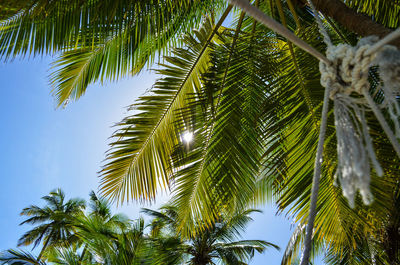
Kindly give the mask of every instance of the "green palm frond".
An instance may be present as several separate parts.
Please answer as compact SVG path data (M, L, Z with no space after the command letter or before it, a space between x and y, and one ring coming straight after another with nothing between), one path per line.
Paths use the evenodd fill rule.
M287 245L281 261L281 265L287 265L300 263L299 261L301 257L301 248L304 240L305 234L305 225L299 223L294 230L290 239ZM312 242L311 255L310 260L313 261L315 257L320 256L324 252L325 248L324 242L323 240L319 241L315 237Z
M66 246L62 248L55 248L51 249L47 255L47 260L53 264L62 265L82 265L84 264L81 260L79 255L78 254L77 250L70 246Z
M5 19L7 19L15 15L25 9L30 7L31 6L33 1L20 0L17 0L13 1L2 1L0 4L0 22Z
M168 57L164 59L170 64L163 69L157 71L165 77L157 81L152 90L150 95L141 97L135 107L141 112L125 119L119 124L120 128L114 135L114 141L107 157L108 162L102 170L102 176L101 189L103 194L108 197L121 202L125 200L136 199L140 200L147 199L153 199L159 187L167 188L170 184L170 177L173 173L170 155L173 149L180 141L180 133L171 128L176 119L176 111L183 108L187 103L187 95L193 93L199 88L201 81L200 76L207 68L209 64L210 44L214 37L216 32L229 12L231 8L230 6L223 15L219 23L214 27L209 20L206 20L201 29L195 32L195 36L187 35L183 40L187 48L176 48L174 57Z
M259 240L242 240L229 243L219 243L215 244L215 248L218 253L222 254L222 255L226 261L228 256L236 256L237 259L243 261L251 260L257 250L258 253L263 253L268 247L272 247L279 251L280 247L276 245L265 241Z
M23 234L18 241L18 246L33 244L33 248L35 248L42 242L44 243L39 255L39 259L49 248L63 244L68 241L73 234L75 229L71 221L71 217L77 215L82 214L85 204L84 200L80 199L71 199L66 201L64 192L60 189L56 189L45 196L41 198L47 203L45 207L40 207L33 205L23 209L20 214L28 218L22 222L21 225L26 224L36 225L32 229Z
M134 40L138 42L142 39L141 35L149 35L162 33L171 21L195 7L196 13L188 17L188 26L192 26L201 19L201 14L211 8L219 6L221 2L212 3L199 1L181 1L175 0L158 2L154 4L151 0L131 2L122 0L114 1L109 0L103 1L96 0L90 1L70 0L54 1L36 0L29 6L20 11L17 15L11 17L1 22L0 41L1 50L0 54L5 57L28 53L35 54L49 53L56 51L70 50L76 47L90 47L95 48L94 44L98 41L104 42L112 36L120 34L127 28L132 29L135 35Z
M77 228L76 236L80 239L85 250L86 255L80 255L86 260L97 260L95 264L99 262L103 264L151 264L152 256L152 250L150 246L151 242L145 233L146 226L143 219L131 220L124 218L118 213L110 218L105 219L95 215L83 215L77 218L75 224Z
M389 261L388 262L387 255L383 249L381 249L374 239L370 238L363 238L356 241L356 247L353 248L345 247L341 253L339 254L334 250L332 248L327 250L324 260L325 263L329 265L337 264L338 265L357 265L378 264L387 265L392 264L396 264Z
M65 104L70 100L76 100L83 95L88 85L98 80L103 83L106 80L115 81L127 75L132 75L141 71L144 66L153 64L155 58L168 55L170 47L173 43L176 48L177 44L176 36L180 33L188 31L192 25L193 21L188 24L188 20L195 17L198 10L204 3L197 2L190 5L187 9L183 9L168 21L163 22L163 28L156 30L148 30L147 28L150 22L142 25L140 29L130 26L117 34L111 35L107 40L96 40L96 45L93 47L85 47L79 48L63 53L59 59L52 64L55 70L50 77L50 82L54 88L53 91L59 105ZM160 16L159 12L163 12L163 9L157 11L156 15ZM138 31L147 33L137 35ZM136 18L139 21L145 19Z
M265 105L265 132L266 150L264 158L265 168L263 172L266 178L274 180L274 184L277 189L278 205L284 210L295 217L294 221L303 226L308 215L309 198L316 145L319 125L321 101L323 90L319 83L319 74L317 61L300 51L282 43L281 69L271 84L275 89L269 96L271 104ZM398 170L392 151L378 131L379 126L371 115L368 117L371 123L370 132L374 137L376 150L382 149L380 161L387 161L385 167L388 171L385 178L379 178L373 177L372 187L375 197L374 207L359 207L355 209L351 209L341 193L341 189L334 186L334 176L336 165L336 141L332 114L330 113L328 130L324 156L324 170L320 185L319 196L314 234L314 240L329 247L330 250L338 255L349 249L354 249L358 240L363 240L364 234L376 234L378 229L382 224L374 223L370 220L382 220L384 213L389 214L386 203L392 200L388 191L392 190L393 172ZM318 34L314 24L301 30L301 37L318 48L322 49L321 43L313 37ZM299 234L296 240L297 248L301 245L302 234Z
M219 262L223 264L244 264L250 260L256 252L261 253L269 246L279 250L279 247L269 242L261 240L239 240L241 234L252 219L249 214L261 211L253 209L248 209L236 212L234 215L229 217L221 214L214 224L205 228L201 220L197 220L194 229L199 232L189 237L183 237L182 233L175 228L179 226L176 222L178 215L178 207L171 205L164 205L159 211L144 209L145 212L154 217L153 223L157 222L161 223L161 232L157 236L152 238L157 249L157 255L156 264L215 264Z
M10 249L0 254L0 263L3 265L46 265L46 263L38 259L32 255L24 251L20 250L16 250Z
M0 57L5 59L19 55L29 54L33 55L63 52L61 56L54 64L55 70L49 77L58 106L67 104L69 100L76 100L84 93L88 85L96 81L115 80L127 75L138 73L144 66L153 64L154 60L168 54L171 46L179 46L179 35L198 27L203 15L212 12L218 13L224 5L222 1L182 1L178 0L160 1L155 3L151 0L131 2L122 0L114 1L109 0L103 1L96 0L86 1L77 0L69 1L54 1L34 0L31 4L21 7L16 2L15 7L20 12L0 22Z
M236 31L226 31L224 40L215 50L213 60L214 64L204 76L203 100L198 101L203 102L208 100L209 94L213 95L210 107L206 110L200 105L199 109L203 112L202 117L195 116L195 140L187 154L182 160L187 165L177 171L173 199L174 204L178 206L181 225L185 233L195 232L190 228L195 220L202 220L209 224L214 221L220 212L231 213L237 209L246 207L254 198L253 194L256 188L257 176L260 166L259 162L262 152L260 115L265 98L264 94L268 87L267 81L274 68L275 58L274 52L269 57L265 56L275 44L270 38L256 39L251 33L251 28L244 27L241 31L240 20L244 18L240 16Z

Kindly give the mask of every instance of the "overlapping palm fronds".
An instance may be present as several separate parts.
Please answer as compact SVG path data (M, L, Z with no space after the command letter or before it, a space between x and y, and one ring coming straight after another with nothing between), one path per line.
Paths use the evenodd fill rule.
M0 260L1 264L16 265L45 265L48 264L36 258L36 257L29 253L24 251L10 249L2 253L1 252Z
M141 112L123 120L120 124L120 128L114 135L115 141L108 155L108 162L102 171L103 177L101 187L104 194L115 200L121 201L135 199L141 200L146 199L153 199L159 186L166 188L170 186L170 179L173 172L173 166L170 154L175 147L180 141L180 132L170 125L175 123L177 119L176 113L186 105L191 99L187 96L194 93L199 89L201 74L205 72L210 63L210 44L222 22L215 26L207 19L202 28L193 35L187 35L183 41L187 46L175 50L175 57L168 57L164 58L169 64L165 68L157 71L165 77L157 81L149 95L142 96L134 107ZM226 10L225 16L230 11Z
M147 209L142 210L152 217L152 221L149 230L142 217L132 220L120 214L113 214L107 201L92 192L90 204L92 207L86 212L69 212L65 214L65 219L70 220L75 240L71 241L71 237L62 239L58 244L44 245L43 255L37 257L22 250L8 250L0 254L0 264L9 265L44 265L48 264L69 265L112 265L116 264L127 265L139 264L143 265L164 264L172 265L185 264L201 265L218 262L225 264L242 264L251 260L256 252L261 254L268 247L279 248L275 245L262 240L240 240L240 234L245 231L246 226L252 219L249 215L257 211L251 209L236 213L231 219L221 215L216 223L209 229L194 237L186 238L178 231L178 215L175 207L170 205L163 206L159 211Z
M65 196L61 188L53 191L48 195L41 198L49 204L43 208L33 205L22 210L21 215L29 217L20 224L24 224L39 225L27 232L19 239L18 246L33 244L34 249L43 241L43 247L37 258L39 259L47 248L53 246L58 245L67 240L72 234L74 230L71 222L68 218L69 216L77 214L83 211L85 207L84 201L80 199L72 199L65 202Z
M0 21L0 57L5 59L27 54L37 55L64 52L54 65L56 69L50 77L58 105L65 104L80 97L85 91L88 85L96 81L113 80L139 72L147 64L151 65L154 61L162 55L167 55L171 45L175 47L181 33L190 31L198 26L203 14L221 7L221 1L160 1L156 3L152 1L79 1L54 1L50 2L38 0L20 8L16 15Z
M323 89L319 83L318 61L292 46L250 19L240 16L235 23L236 30L226 30L221 33L220 41L213 46L211 65L204 73L199 88L202 93L196 92L181 110L175 114L177 118L169 124L177 136L188 128L194 132L195 138L188 148L184 148L177 137L175 143L181 152L170 153L176 170L173 174L173 203L178 206L178 215L183 233L193 233L194 221L200 219L210 223L217 218L219 212L232 213L253 199L258 192L271 194L270 190L274 189L280 208L295 216L295 221L304 225L308 211L308 203L315 150L319 126L320 112ZM371 233L379 225L371 223L370 218L381 218L387 210L383 204L391 199L382 190L391 189L391 177L373 180L377 208L352 210L334 183L336 147L332 116L331 117L326 151L325 176L322 180L315 234L315 239L323 243L337 253L343 252L366 233ZM313 37L319 33L308 10L302 18L304 23L299 34L310 43L322 50L322 43ZM288 5L278 5L261 2L259 6L265 11L282 18L282 14L290 24L294 29L296 20ZM378 136L376 144L382 148L388 144L384 138ZM338 42L342 36L333 27L331 34L338 34ZM392 161L386 167L395 169L396 161ZM260 182L268 185L261 186L261 191L257 191ZM298 254L294 250L292 259Z
M221 214L215 223L205 229L201 228L196 230L202 231L195 235L185 239L179 231L179 215L177 207L169 205L161 207L160 211L156 211L148 209L143 209L144 212L154 218L151 226L152 234L156 234L160 238L165 240L156 242L156 246L161 250L156 264L176 264L170 261L191 264L214 264L219 261L223 264L242 264L251 260L256 252L262 253L266 248L271 247L279 250L279 247L269 242L261 240L239 240L240 235L245 229L248 223L252 220L250 214L260 211L252 209L249 209L237 212L232 216L227 218ZM194 225L204 227L200 222Z
M378 22L390 28L395 28L399 27L400 23L399 17L400 13L400 2L396 0L394 1L380 0L376 1L368 0L350 0L345 3L350 7L354 8L357 12L365 14L371 17Z
M270 127L266 131L273 134L266 139L270 142L266 154L266 174L280 176L275 183L278 188L278 203L282 210L286 210L290 215L295 216L294 221L301 226L305 226L308 213L312 174L319 123L320 111L323 90L320 86L317 62L311 57L296 49L294 55L289 46L282 53L282 78L276 80L274 84L278 89L271 95L271 99L278 107L268 106L268 113L273 113L281 119L265 123ZM392 200L384 190L389 191L393 189L392 172L398 170L397 162L392 155L394 151L387 149L387 141L376 132L377 126L373 117L369 116L371 124L371 133L376 136L376 148L386 149L385 153L387 158L392 158L386 166L389 170L385 178L378 178L374 176L372 186L375 196L375 204L371 208L360 207L352 210L341 194L341 190L334 185L334 178L336 163L336 142L332 116L330 117L327 140L324 157L324 172L320 185L320 191L314 235L315 248L325 247L340 256L344 251L355 248L357 241L362 240L375 233L382 224L374 223L370 220L382 220L384 215L390 212L385 204ZM297 239L290 243L290 254L286 253L283 264L289 264L297 256L302 236L297 237ZM301 37L317 47L321 43L313 37L319 34L314 26L302 29ZM298 63L296 65L293 55ZM273 145L277 142L282 144ZM332 34L336 34L333 30Z
M51 79L55 86L54 92L60 104L81 97L88 85L98 80L112 80L140 71L146 63L150 63L160 56L167 55L158 73L163 77L158 80L149 94L142 97L132 107L139 111L120 122L102 173L101 188L104 194L116 201L153 200L160 189L171 189L179 225L175 229L189 238L215 223L221 213L231 215L251 204L265 201L266 197L276 199L280 211L290 215L301 228L305 225L308 212L312 171L318 133L323 89L319 83L318 61L290 44L286 39L270 31L242 13L233 19L231 28L221 26L231 10L230 6L222 13L223 1L139 1L68 1L52 2L37 0L30 6L15 6L13 16L3 21L0 32L0 56L7 58L20 54L46 54L55 51L65 52L55 64L56 69ZM314 235L315 249L325 248L330 258L361 262L363 255L370 256L366 246L389 252L397 246L399 239L387 236L399 226L397 200L399 163L374 117L367 112L368 123L378 158L386 172L383 178L372 177L372 189L375 199L371 207L362 206L357 198L356 207L352 209L334 184L336 161L336 143L333 116L330 112ZM325 48L319 35L312 13L304 1L256 0L251 2L322 52ZM395 28L399 26L399 4L395 1L350 0L341 2L387 27ZM355 42L358 37L327 17L323 20L335 43ZM302 240L302 233L298 233L286 252L283 264L287 264L296 259ZM192 133L194 137L191 143L181 141L184 132ZM394 262L399 256L396 252L382 258ZM190 31L180 42L177 37L180 33ZM200 28L190 30L198 26L202 17L207 17ZM194 229L199 219L203 225L202 229ZM366 250L358 255L356 250L358 246ZM170 47L177 47L171 54L166 51ZM371 79L374 88L378 79Z

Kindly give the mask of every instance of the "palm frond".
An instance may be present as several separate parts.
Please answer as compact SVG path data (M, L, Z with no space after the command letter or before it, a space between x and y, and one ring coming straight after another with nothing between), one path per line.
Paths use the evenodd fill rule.
M43 0L36 0L29 6L23 9L14 16L2 21L0 27L0 54L6 58L20 54L45 54L57 51L70 50L76 47L89 47L94 48L97 41L106 42L110 37L120 34L129 27L135 34L134 40L138 43L142 39L141 35L161 34L170 23L177 17L187 13L191 8L195 8L195 13L189 16L186 24L189 28L199 22L202 13L214 7L219 8L222 2L184 1L173 0L154 3L150 1L138 1L134 2L121 0L115 1L101 1L97 0L91 1L69 0L51 2Z
M149 16L155 15L155 18L134 18L142 23L141 28L130 26L104 40L96 40L94 47L80 47L67 52L63 53L59 59L53 63L54 71L50 77L50 82L53 87L53 93L57 100L58 105L65 104L70 100L76 100L84 94L88 85L98 80L103 83L106 80L114 81L128 75L132 75L141 71L144 66L153 64L155 58L168 55L170 49L170 45L179 46L178 42L175 38L182 32L187 32L195 21L196 14L201 7L205 4L198 1L190 4L187 8L180 9L178 13L170 17L163 15L164 22L160 22L158 17L161 15L165 7L157 10L155 14L150 13ZM154 24L156 21L147 21L144 25L143 20L149 19L156 20L162 26L156 25L151 26L161 29L148 29L150 23ZM146 34L139 34L136 32L146 32Z
M32 255L24 251L20 250L15 250L11 249L4 252L0 254L0 260L1 264L6 265L46 265L46 263L38 259Z
M260 119L261 107L264 102L264 94L268 86L266 81L275 61L273 54L266 58L264 52L274 44L267 38L262 40L254 39L251 33L242 31L239 22L235 31L225 30L224 41L218 45L213 53L213 62L218 62L211 67L204 76L203 98L198 100L200 113L204 113L192 119L196 122L194 126L195 140L182 160L187 165L177 171L173 201L178 207L182 231L193 233L192 227L194 220L203 220L207 224L216 220L220 212L231 213L237 209L244 209L253 198L253 193L256 188L256 176L259 170L262 145L259 137L261 128ZM202 102L210 102L208 109L204 109ZM238 20L244 20L241 15ZM263 64L257 60L262 60Z
M230 6L223 15L219 23L214 27L208 19L203 26L199 31L195 31L196 36L188 35L182 40L188 48L176 48L174 57L166 57L167 65L162 65L166 68L157 71L166 77L158 80L151 91L152 95L141 97L135 106L140 113L127 118L119 124L120 128L114 135L115 142L113 142L107 158L108 162L102 170L102 176L101 189L104 195L114 200L121 201L133 199L153 199L159 186L165 188L169 187L172 168L171 160L169 156L173 149L180 141L180 132L175 131L171 126L176 121L176 111L184 107L187 102L187 95L195 92L201 82L200 75L207 69L209 62L210 44L214 37L217 30L230 11Z

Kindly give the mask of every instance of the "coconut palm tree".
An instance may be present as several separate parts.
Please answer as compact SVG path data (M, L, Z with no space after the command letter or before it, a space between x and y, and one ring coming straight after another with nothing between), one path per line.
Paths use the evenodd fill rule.
M102 197L98 197L93 191L90 194L89 210L85 213L82 207L75 211L71 211L71 205L76 204L80 202L85 205L84 201L72 200L63 205L65 194L59 189L50 193L50 195L43 197L46 201L50 201L51 206L46 207L46 209L52 209L57 212L57 216L63 216L64 225L61 236L56 237L56 231L52 233L53 236L48 239L43 235L44 239L48 242L37 257L23 250L16 250L10 249L0 254L0 264L32 264L36 265L55 264L73 265L106 264L124 264L128 265L137 264L151 264L151 257L152 250L149 246L150 242L144 232L145 227L143 219L129 220L125 215L112 213L109 202ZM62 214L60 208L63 206L69 209ZM59 222L56 226L53 221L49 226L53 225L56 228L62 226ZM39 207L30 206L29 209L33 208L37 210ZM40 219L36 214L35 221ZM41 256L45 252L45 259ZM28 208L25 208L23 212L26 212Z
M158 72L162 78L155 84L150 94L141 97L134 107L142 112L128 117L121 122L102 172L101 188L104 194L116 200L153 200L160 187L173 189L173 201L178 210L179 230L189 237L198 220L203 220L206 226L212 226L220 212L232 215L251 204L261 202L273 193L280 210L292 215L301 226L305 224L308 213L312 171L319 126L323 88L319 83L318 61L294 46L283 37L264 27L240 11L234 14L231 27L226 20L236 10L222 1L160 1L155 4L151 1L49 1L37 0L28 7L22 7L16 15L3 21L0 33L0 55L5 58L28 53L37 54L63 52L55 67L52 77L55 95L60 105L81 96L89 83L99 80L115 79L127 74L134 74L159 56L166 55ZM333 185L336 157L335 132L331 113L329 120L323 175L321 182L314 236L315 244L321 243L338 254L354 249L358 241L386 242L388 250L396 249L398 239L384 231L394 231L398 228L396 203L398 186L399 162L374 117L368 114L368 123L378 158L385 170L385 178L372 177L372 190L376 200L372 207L363 207L357 197L355 209L350 207L338 188ZM312 0L325 17L324 23L335 43L355 43L360 36L386 34L399 26L399 4L395 1L370 1ZM305 0L254 0L253 4L322 52L325 48L310 9ZM292 247L299 247L302 237L300 233ZM182 142L186 135L193 135L192 142ZM180 39L182 32L190 33Z
M110 223L105 229L91 230L91 235L86 232L94 227L87 228L81 234L79 230L83 226L79 226L78 231L81 240L80 244L70 245L66 243L62 245L50 247L46 251L46 262L27 252L20 250L16 250L10 249L0 254L0 264L15 265L21 264L42 265L50 264L67 265L92 265L105 264L109 265L116 264L124 264L128 265L139 264L152 264L152 250L149 246L150 241L148 241L144 234L143 220L139 218L133 225L128 227L123 231L111 229ZM92 220L91 226L97 220ZM79 246L84 246L83 249Z
M80 239L81 252L75 251L77 255L79 262L93 264L101 263L102 264L123 264L127 265L134 264L151 264L151 257L152 250L149 246L148 238L144 231L145 227L143 219L131 220L127 219L123 222L117 220L117 216L122 216L117 214L113 219L106 223L102 222L98 217L90 216L78 220L76 236ZM57 252L55 258L59 257Z
M111 265L115 264L128 265L139 264L143 265L152 264L181 264L186 261L190 264L210 264L219 260L224 264L241 264L251 259L256 251L261 253L268 247L279 248L271 243L260 240L239 240L240 233L244 231L246 224L253 219L248 215L257 211L249 210L239 213L229 220L220 215L217 223L210 229L205 230L191 238L184 238L177 228L177 213L176 208L169 206L162 207L160 212L144 208L145 212L153 218L150 228L150 233L144 232L147 227L143 218L131 220L120 214L112 214L109 205L105 199L97 197L95 193L91 192L91 201L92 209L85 213L81 212L77 213L69 212L65 215L70 215L71 224L74 228L73 236L77 240L65 240L60 244L48 245L46 249L46 259L41 258L22 250L15 250L11 249L1 253L0 258L0 264L18 265L23 264L44 265L48 264L69 265ZM60 191L54 193L61 194Z
M242 14L238 14L233 28L224 28L212 43L208 44L209 35L213 37L214 26L205 24L195 35L186 37L185 49L177 49L173 58L169 57L168 64L159 71L165 77L156 83L151 95L142 97L135 107L143 112L127 118L121 122L121 130L116 133L108 164L104 167L102 189L118 200L131 197L141 199L149 195L154 196L158 175L162 184L173 180L174 202L178 207L180 228L188 234L193 231L195 219L213 220L220 211L234 212L251 200L253 195L269 193L271 186L276 191L279 207L295 216L295 221L304 225L308 214L312 171L318 132L323 90L319 83L318 61ZM371 208L362 207L359 199L356 208L351 208L341 194L341 190L334 186L334 173L336 166L336 147L333 119L331 115L325 154L324 176L322 180L314 240L319 241L339 255L350 249L354 250L355 242L372 238L379 242L388 216L397 215L396 210L386 208L394 203L398 171L398 162L388 141L380 132L380 127L373 117L369 115L370 129L381 162L385 164L385 179L373 176L372 187L376 201ZM322 50L324 46L320 39L314 38L319 34L308 6L292 13L289 3L258 1L259 7L280 21L314 46ZM358 37L337 25L325 23L336 44L346 41L354 43ZM188 144L181 140L186 131L194 135L194 140ZM302 241L300 236L294 245L299 246ZM394 247L398 244L395 238L390 244ZM260 186L259 182L272 185Z
M85 202L81 199L71 199L65 202L65 194L61 189L57 189L42 198L48 204L44 207L40 207L35 205L32 205L22 210L21 215L27 216L27 219L22 222L21 225L26 224L36 225L35 227L27 232L19 239L18 246L25 246L33 244L33 248L37 247L42 242L44 243L37 259L40 260L44 252L50 247L62 243L66 240L73 234L75 230L70 217L81 213L85 207Z
M151 225L151 234L155 241L157 259L155 260L155 264L189 264L198 265L215 264L219 262L222 264L246 264L254 255L256 251L260 253L264 252L267 247L272 247L279 250L279 247L271 243L260 240L239 240L241 232L243 232L248 223L253 220L249 215L259 211L251 209L237 213L232 217L228 219L223 216L218 217L217 222L189 238L185 239L179 231L178 213L176 207L169 205L165 205L158 211L145 208L141 210L153 218Z
M96 258L100 257L104 260L109 260L111 255L114 259L119 257L115 248L119 249L118 245L125 242L121 235L124 234L131 233L135 227L131 226L131 222L127 216L123 214L113 214L111 210L111 205L106 199L99 197L92 191L90 194L89 211L73 217L73 225L76 229L75 237L73 241L79 246L81 250L80 257L81 261L87 261L95 262ZM113 264L119 264L118 262Z
M158 176L162 176L160 183L173 179L173 203L178 206L180 229L189 234L193 231L195 219L214 220L219 212L233 213L253 200L260 201L274 189L281 211L285 210L294 216L297 223L305 224L309 206L309 197L323 90L320 85L317 61L311 56L275 37L272 32L255 23L250 19L242 16L243 29L236 35L235 30L225 29L211 45L207 47L207 41L213 30L212 22L206 23L196 34L185 38L186 49L177 49L175 56L167 58L169 63L159 71L165 76L155 84L152 95L142 97L135 106L144 112L126 118L120 124L121 130L117 132L109 158L111 162L104 167L102 188L105 193L117 199L132 197L142 199L146 198L144 194L154 196ZM385 179L373 177L372 186L375 196L375 203L373 208L357 207L353 210L341 194L341 190L334 186L336 147L332 115L326 151L326 168L322 179L315 238L334 249L338 254L354 247L354 242L368 235L377 235L388 215L396 212L387 208L394 200L395 178L398 173L397 160L393 158L393 151L387 141L379 132L379 127L373 117L369 116L371 133L376 136L375 143L377 148L381 148L380 156L387 170ZM318 33L311 15L303 19L303 37L317 47L324 48L314 37ZM194 140L188 144L181 141L182 135L186 130L194 134ZM296 27L295 19L291 18L292 27ZM127 193L131 187L135 187L132 193ZM298 239L296 246L300 245L302 241ZM334 41L341 41L339 35ZM294 256L299 252L291 251ZM166 128L166 124L174 124ZM159 161L167 161L165 165Z

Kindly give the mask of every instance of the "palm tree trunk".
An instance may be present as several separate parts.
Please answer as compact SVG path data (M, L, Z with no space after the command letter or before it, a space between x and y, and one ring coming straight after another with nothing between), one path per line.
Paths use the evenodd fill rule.
M386 230L386 242L384 242L384 245L385 251L387 255L389 264L391 265L395 265L399 264L399 254L400 242L399 227L396 225L390 225Z
M350 31L351 31L361 36L377 35L381 38L394 31L374 21L368 16L358 13L354 10L350 8L340 0L312 0L317 10L323 14L332 18ZM400 48L400 40L395 40L392 44ZM307 0L298 0L297 3L301 2L303 5L307 3Z

